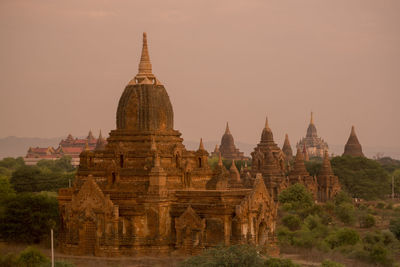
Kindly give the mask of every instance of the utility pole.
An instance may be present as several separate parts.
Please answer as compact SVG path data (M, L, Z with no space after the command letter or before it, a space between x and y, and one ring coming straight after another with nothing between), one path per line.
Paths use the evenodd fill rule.
M54 248L53 233L53 228L51 228L51 267L54 267Z

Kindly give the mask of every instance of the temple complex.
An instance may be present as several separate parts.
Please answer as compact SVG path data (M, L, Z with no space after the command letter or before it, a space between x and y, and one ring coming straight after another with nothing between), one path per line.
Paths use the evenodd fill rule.
M243 160L247 159L244 155L244 153L239 151L238 147L237 149L234 143L234 139L230 131L229 126L227 121L225 133L222 137L220 146L216 145L214 152L210 155L213 157L218 157L219 153L221 153L222 157L226 159L233 160Z
M353 156L364 157L364 153L363 155L361 144L360 144L356 134L354 126L352 126L350 135L347 142L345 146L343 155L348 155Z
M80 161L79 155L86 147L90 150L95 150L99 144L106 144L106 140L102 137L101 130L97 140L93 135L91 130L90 130L87 137L82 139L74 138L70 133L67 138L61 140L58 147L56 149L52 147L43 148L37 147L30 147L24 160L26 165L36 165L38 161L43 159L50 160L55 160L59 159L64 156L69 156L72 158L71 163L74 166L78 166Z
M149 55L146 34L143 33L143 44L138 73L126 86L119 101L117 112L116 129L111 131L106 143L96 144L97 149L91 150L87 144L85 149L80 155L80 163L73 186L59 190L60 231L59 240L61 250L65 253L80 255L91 255L112 257L123 255L154 255L180 253L188 255L197 253L206 248L219 245L242 244L246 243L258 245L271 255L277 255L275 229L276 225L277 205L260 174L242 179L234 163L229 171L223 166L221 156L234 159L244 157L234 146L233 139L228 126L221 143L218 166L213 170L208 164L208 154L201 139L197 151L188 151L182 143L181 133L173 128L174 119L172 106L166 89L153 73ZM275 163L276 169L280 170L279 162L271 159L281 159L280 149L272 146L265 164ZM263 138L254 155L258 158L264 158L264 148L268 151L271 141L268 136Z
M311 116L310 123L307 130L306 137L304 137L297 143L296 148L300 148L301 150L305 147L307 151L308 157L318 157L322 158L324 155L324 151L328 149L328 145L322 138L318 137L316 127L313 120L313 114L311 111Z

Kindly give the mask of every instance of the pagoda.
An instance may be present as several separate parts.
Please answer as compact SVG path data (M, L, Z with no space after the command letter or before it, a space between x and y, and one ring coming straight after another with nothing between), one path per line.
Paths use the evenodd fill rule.
M362 151L362 147L356 135L354 126L352 126L350 135L347 142L345 146L343 156L347 155L360 157L364 157L364 155Z
M227 121L225 132L222 137L220 146L216 145L215 149L211 156L214 157L218 157L219 153L221 153L221 154L224 159L235 160L243 160L247 159L244 155L244 153L239 150L235 145L233 136L230 131L228 122Z
M244 244L256 244L270 255L277 255L277 242L275 233L277 213L277 205L269 193L262 177L258 176L248 185L244 187L234 163L229 171L223 166L221 155L216 169L212 170L208 164L208 154L201 139L198 150L194 151L187 150L182 142L181 133L173 127L173 109L166 89L153 73L148 50L147 37L144 32L142 50L138 73L126 86L119 101L117 112L116 129L111 131L106 144L98 144L98 150L85 149L80 155L80 164L72 187L60 189L58 194L60 217L59 244L62 251L70 254L115 257L123 255L131 256L152 255L169 255L174 252L189 255L198 253L203 249L219 245Z
M317 132L316 125L315 127L313 116L313 112L311 112L311 117L309 125L307 129L306 137L304 137L297 143L296 148L300 148L301 149L305 148L307 151L308 157L318 157L322 158L324 154L324 151L328 149L328 145L322 138L318 137Z

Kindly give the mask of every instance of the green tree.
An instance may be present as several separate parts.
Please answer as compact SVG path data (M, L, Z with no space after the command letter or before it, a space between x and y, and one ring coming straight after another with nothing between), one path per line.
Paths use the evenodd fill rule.
M361 198L368 200L383 198L390 193L390 179L389 175L377 161L368 159L363 157L342 156L340 157L334 157L331 162L334 173L339 177L340 182L343 187L352 197Z
M400 240L400 217L399 217L392 219L390 222L389 229L396 237L396 238Z
M332 261L328 260L324 260L321 264L321 267L345 267L345 265Z
M279 195L279 202L284 205L287 209L292 209L296 210L301 209L312 207L314 203L312 194L301 184L297 183L282 191Z
M28 247L20 253L18 261L20 267L39 267L49 263L49 259L44 255L37 249L33 247Z
M8 178L3 176L0 176L0 203L7 198L15 196L15 192L10 183Z
M3 203L3 211L0 215L0 238L9 241L32 243L37 243L49 236L51 220L57 223L59 219L58 208L57 198L44 195L38 195L30 193L21 193L14 197L6 199Z

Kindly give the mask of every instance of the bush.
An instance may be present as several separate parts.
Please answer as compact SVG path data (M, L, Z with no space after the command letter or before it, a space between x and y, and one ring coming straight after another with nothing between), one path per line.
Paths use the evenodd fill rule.
M46 264L49 263L49 259L40 252L40 251L33 247L28 247L20 253L18 260L19 266L24 267L38 267Z
M321 264L321 267L345 267L345 265L332 261L328 260L324 260Z
M349 203L342 203L335 208L335 213L339 220L344 223L348 225L350 225L354 222L355 218L355 210L353 205Z
M361 228L369 228L374 226L375 224L375 217L369 214L364 214L359 217L359 224Z
M296 215L286 215L286 216L282 218L282 221L283 225L287 227L292 231L300 229L301 223L301 219Z
M400 217L393 219L390 221L389 229L396 237L396 238L400 240Z
M287 259L274 258L270 258L265 261L265 265L263 266L270 267L296 267L300 265L298 265L293 263L291 260Z
M379 202L376 204L376 208L381 209L383 209L385 206L385 202Z
M260 255L254 247L247 245L235 245L231 246L222 246L206 250L201 254L197 256L192 257L182 262L179 266L184 267L193 267L197 266L204 267L219 267L223 266L236 267L254 267L258 267L264 266L264 261Z
M0 253L0 266L5 267L12 267L17 266L18 262L18 257L14 254L8 253L10 254L1 255Z
M329 245L331 249L346 245L354 245L358 243L360 239L359 235L355 230L347 228L342 228L335 232L332 232L325 240Z
M295 210L307 208L313 206L314 203L312 194L304 187L304 185L297 183L282 191L279 195L279 202L283 204L284 205L286 205L287 209L293 209Z

